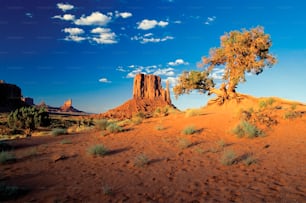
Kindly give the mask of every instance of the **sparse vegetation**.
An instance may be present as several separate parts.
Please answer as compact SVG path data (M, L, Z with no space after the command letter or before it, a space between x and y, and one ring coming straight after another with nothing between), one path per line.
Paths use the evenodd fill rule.
M237 158L235 152L232 150L227 150L226 152L225 150L221 157L221 160L220 160L222 164L227 166L232 165L234 164Z
M223 149L226 145L226 142L224 140L220 140L215 143L219 146L219 147Z
M248 154L247 156L243 161L244 164L248 166L256 163L257 161L256 157L255 159L251 154Z
M186 117L190 117L197 116L201 115L202 111L201 109L188 109L187 111L186 109L185 116Z
M271 107L275 101L275 99L273 98L267 98L269 99L261 100L259 102L259 109L264 109L270 106Z
M254 125L253 125L247 121L242 121L233 129L233 133L235 134L240 138L245 136L249 138L253 138L261 136L265 135L264 134L264 133Z
M154 128L159 131L167 129L162 125L159 125Z
M124 131L122 130L124 129L115 123L110 123L106 128L107 131L111 133L116 133Z
M145 154L141 154L137 156L134 161L134 166L141 167L143 167L149 164L149 159Z
M0 151L0 164L4 164L10 162L17 160L16 159L14 154L6 151L2 151L1 153Z
M113 195L114 192L112 188L108 185L103 185L102 188L102 193L105 195L109 196Z
M69 139L64 139L59 143L64 144L72 144L72 141Z
M95 145L89 148L88 151L89 154L97 156L104 156L110 151L102 144L98 144L100 145Z
M182 133L185 135L190 135L196 133L197 131L194 126L187 126L187 127L183 129Z
M291 110L284 113L284 119L288 119L289 120L297 118L301 116L301 114L300 113L296 111Z
M99 130L106 130L106 129L110 123L109 123L107 119L100 119L102 120L97 120L95 123L95 128Z
M192 142L187 139L183 138L178 140L178 145L180 149L184 149L189 148L192 144Z
M54 136L58 136L67 134L67 129L59 128L56 128L52 129L51 135Z

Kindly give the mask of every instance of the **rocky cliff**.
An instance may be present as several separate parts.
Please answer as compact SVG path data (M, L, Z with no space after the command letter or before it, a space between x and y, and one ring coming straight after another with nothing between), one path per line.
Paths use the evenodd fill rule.
M12 84L5 83L2 79L0 82L0 112L3 112L10 111L25 105L25 103L21 101L22 96L21 92L21 88L16 85Z
M135 113L141 112L147 115L152 115L156 108L161 107L170 106L174 107L171 102L168 82L165 90L161 84L161 79L159 76L153 75L137 74L134 79L133 92L133 98L129 100L123 104L100 115L99 117L110 118L116 118L120 119L127 118L131 118Z

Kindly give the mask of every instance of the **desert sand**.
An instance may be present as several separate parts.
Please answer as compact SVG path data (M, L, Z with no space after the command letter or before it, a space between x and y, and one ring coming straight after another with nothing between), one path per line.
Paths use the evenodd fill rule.
M97 130L54 137L53 136L35 137L9 141L9 145L13 146L18 161L0 166L1 180L9 184L29 189L26 194L14 200L8 202L176 202L294 202L305 202L306 196L306 127L305 106L299 106L297 110L302 111L302 116L295 119L281 119L285 109L290 107L283 105L283 109L273 111L278 119L278 124L264 128L265 136L251 139L247 138L239 138L232 134L233 127L240 121L237 115L238 108L227 107L221 108L217 106L203 108L198 115L187 117L185 113L175 113L168 116L145 119L140 125L129 125L124 127L125 131L117 133L108 133L105 137ZM110 151L106 156L92 156L87 151L90 146L104 144ZM225 165L221 163L222 155L230 150L235 151L236 157L232 165ZM149 162L143 166L136 166L134 161L142 155L147 157ZM193 125L198 131L191 135L186 135L181 132L185 127ZM251 155L255 162L249 166L244 163L246 158ZM60 144L63 139L70 140L72 144Z

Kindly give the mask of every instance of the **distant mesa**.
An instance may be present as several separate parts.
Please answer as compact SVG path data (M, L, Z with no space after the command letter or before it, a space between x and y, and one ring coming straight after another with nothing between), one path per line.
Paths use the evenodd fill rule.
M137 74L134 79L133 90L133 98L129 100L120 106L117 107L99 115L99 117L110 118L119 118L117 119L131 118L135 113L141 112L147 115L151 114L159 107L171 106L175 108L170 99L169 83L166 84L166 89L163 89L161 83L161 78L155 75Z

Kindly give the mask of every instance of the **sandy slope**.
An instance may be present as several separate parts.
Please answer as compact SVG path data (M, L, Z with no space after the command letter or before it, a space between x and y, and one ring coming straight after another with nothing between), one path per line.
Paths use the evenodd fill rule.
M306 116L293 120L285 120L281 119L277 125L267 129L265 137L252 139L235 137L230 132L237 122L237 116L231 111L221 111L216 108L207 108L201 115L187 118L184 114L176 114L161 118L155 118L147 119L140 125L128 127L128 131L103 137L100 132L92 132L56 137L36 137L12 142L18 159L16 163L0 165L0 178L8 184L22 186L30 189L29 194L11 202L179 202L305 202L306 196ZM86 152L89 147L102 142L111 150L110 154L104 157L93 157ZM227 167L220 163L221 157L226 150L233 150L237 156L236 163ZM142 167L134 166L135 158L141 154L145 154L150 160L149 165ZM182 135L182 129L189 125L193 125L199 130L195 135ZM243 163L246 155L251 153L257 159L257 163L248 166ZM180 142L190 141L191 146L185 149L181 149ZM107 187L113 190L112 196L103 193ZM71 140L72 144L59 144L64 138ZM222 140L226 143L224 148L218 147L217 142ZM36 155L29 155L29 151L34 148L37 150ZM165 130L156 130L157 125L162 125ZM65 159L57 160L62 154Z

